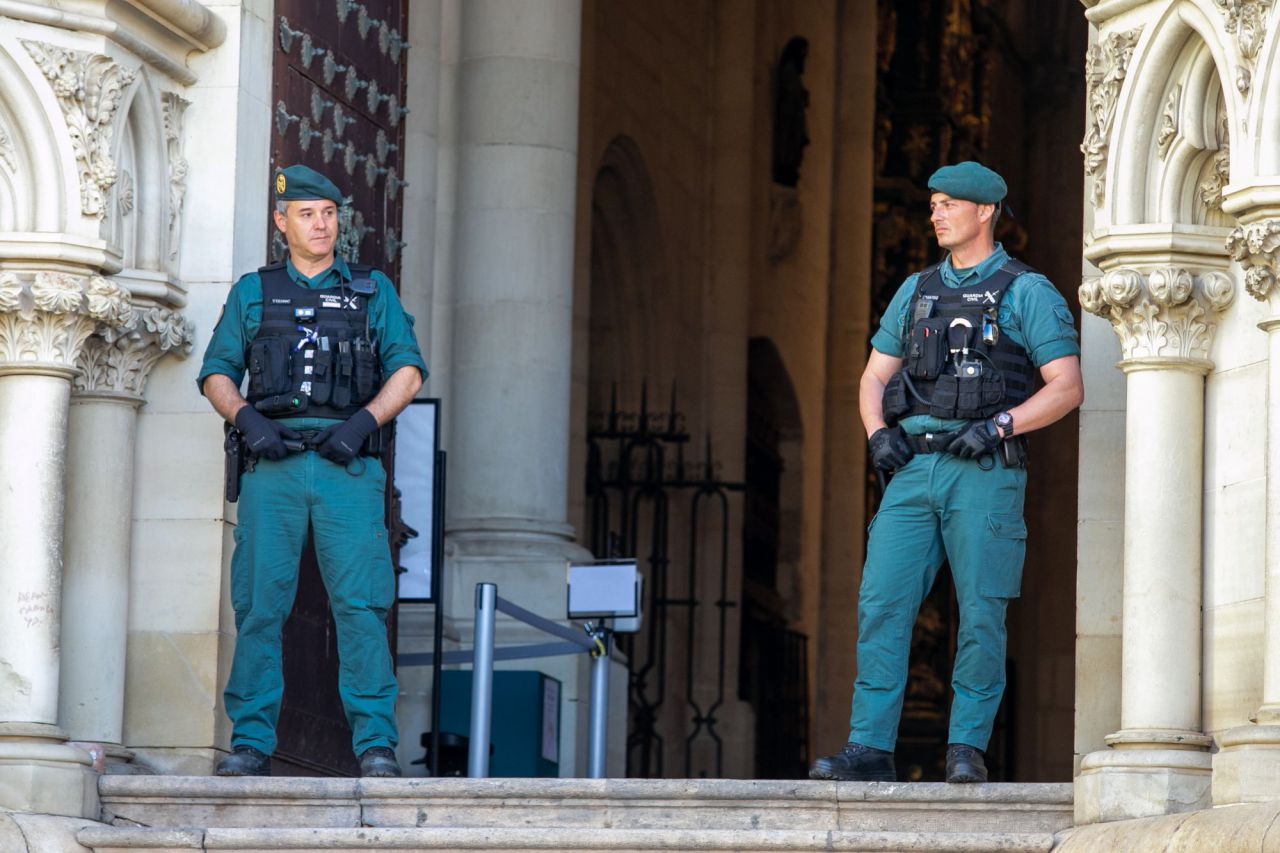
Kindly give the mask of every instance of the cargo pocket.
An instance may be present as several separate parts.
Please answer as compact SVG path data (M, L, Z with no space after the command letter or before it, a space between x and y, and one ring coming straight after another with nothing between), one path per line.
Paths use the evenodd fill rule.
M977 591L983 596L999 598L1019 598L1027 534L1025 521L1020 514L1008 513L994 513L987 516L989 555Z
M252 561L248 542L249 532L245 524L239 523L233 530L234 549L232 556L230 593L232 606L236 616L236 626L238 630L242 620L252 605Z
M372 608L381 614L390 610L396 596L396 573L390 559L388 532L381 523L372 523L371 558L368 563L370 574L369 602Z

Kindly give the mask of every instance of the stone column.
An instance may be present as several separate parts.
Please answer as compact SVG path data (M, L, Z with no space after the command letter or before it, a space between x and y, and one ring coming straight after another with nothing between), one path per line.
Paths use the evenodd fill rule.
M1213 803L1224 804L1280 800L1280 306L1272 298L1280 268L1280 218L1273 218L1280 210L1255 209L1241 215L1246 222L1234 229L1227 241L1227 250L1245 271L1245 289L1258 300L1268 301L1274 313L1258 324L1268 334L1268 381L1267 386L1264 635L1262 704L1252 717L1255 724L1231 728L1220 735L1220 750L1214 758Z
M467 426L453 431L451 443L450 529L497 530L566 538L567 461L580 29L580 0L476 0L462 4L461 128L457 219L453 423Z
M1215 270L1197 275L1179 267L1158 267L1147 272L1121 267L1085 283L1080 290L1082 308L1110 320L1120 341L1123 355L1119 366L1127 378L1122 663L1121 730L1105 738L1110 748L1084 757L1076 786L1076 823L1091 823L1191 810L1209 805L1211 739L1201 731L1201 627L1204 377L1213 367L1208 355L1218 314L1231 303L1235 289L1229 276Z
M459 127L454 253L452 398L443 401L450 418L447 522L448 612L456 617L466 645L477 580L494 581L502 596L551 618L565 619L565 559L580 556L567 515L574 239L581 11L581 0L469 0L460 4ZM561 770L571 776L577 759L576 702L586 699L585 665L574 655L522 664L562 680ZM500 620L500 645L546 637Z
M40 271L29 278L7 272L0 275L0 483L0 626L0 808L96 817L96 788L86 752L66 745L64 732L58 727L62 555L68 403L76 361L82 345L98 323L120 326L128 315L127 293L103 278Z
M62 600L62 648L66 651L60 672L59 721L71 739L87 747L95 759L129 760L130 755L122 746L132 515L136 416L151 369L166 352L189 354L192 344L191 323L175 312L155 306L133 311L128 329L100 328L81 349L71 402L67 448L67 493Z

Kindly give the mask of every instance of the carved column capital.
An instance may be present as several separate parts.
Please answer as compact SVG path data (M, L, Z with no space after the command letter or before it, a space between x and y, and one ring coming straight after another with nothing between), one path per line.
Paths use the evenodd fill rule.
M194 337L194 327L190 320L175 311L157 306L132 308L128 325L121 327L102 325L85 341L77 361L78 374L74 381L74 392L81 395L96 394L126 397L141 401L151 371L159 360L169 352L184 358L191 353Z
M75 370L77 359L85 341L97 327L122 328L128 325L131 312L128 293L117 284L98 276L78 276L65 273L40 272L26 280L11 272L0 273L0 372L39 372L48 370L69 375Z
M1131 268L1112 269L1102 276L1085 279L1079 291L1081 306L1087 311L1109 320L1121 344L1123 362L1154 361L1200 367L1209 365L1209 355L1218 315L1232 303L1235 293L1234 282L1227 274L1217 271L1207 271L1196 275L1184 268L1169 266L1144 272Z
M1280 219L1266 219L1235 227L1226 241L1226 249L1232 259L1240 263L1245 273L1245 289L1256 299L1264 302L1273 291L1280 271Z

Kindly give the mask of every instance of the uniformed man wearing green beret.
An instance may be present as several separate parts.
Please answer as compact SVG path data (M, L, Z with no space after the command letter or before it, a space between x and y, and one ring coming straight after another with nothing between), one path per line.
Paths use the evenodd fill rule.
M893 754L906 683L912 625L944 559L950 562L960 613L946 760L946 780L955 783L986 781L985 753L1005 684L1007 600L1019 596L1026 535L1023 506L1026 478L1025 435L1060 419L1083 402L1078 339L1066 301L1043 275L1010 258L993 235L1007 190L1002 177L971 160L940 169L929 179L931 220L939 246L949 252L942 262L906 278L884 313L860 386L860 410L875 467L893 474L871 526L858 606L857 666L849 738L840 752L813 762L811 778L862 781L893 781L896 777Z
M217 764L218 776L269 775L282 694L281 632L294 603L300 558L309 528L336 625L340 659L339 690L363 776L397 776L395 704L397 688L384 625L396 591L384 515L385 472L376 456L388 426L419 391L427 371L413 332L413 320L402 308L392 282L378 270L347 263L335 254L342 194L331 180L309 168L296 164L274 174L275 223L288 245L288 258L241 277L232 288L207 349L197 383L216 411L239 431L252 466L242 477L230 581L238 639L223 699L232 724L231 753Z

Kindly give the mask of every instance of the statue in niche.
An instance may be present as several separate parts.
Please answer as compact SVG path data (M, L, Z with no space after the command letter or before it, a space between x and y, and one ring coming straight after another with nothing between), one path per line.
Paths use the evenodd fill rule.
M803 84L803 74L808 51L808 40L798 36L790 39L784 47L774 73L774 105L772 161L772 179L774 183L789 187L797 187L805 147L809 144L805 119L805 112L809 102L809 94Z

